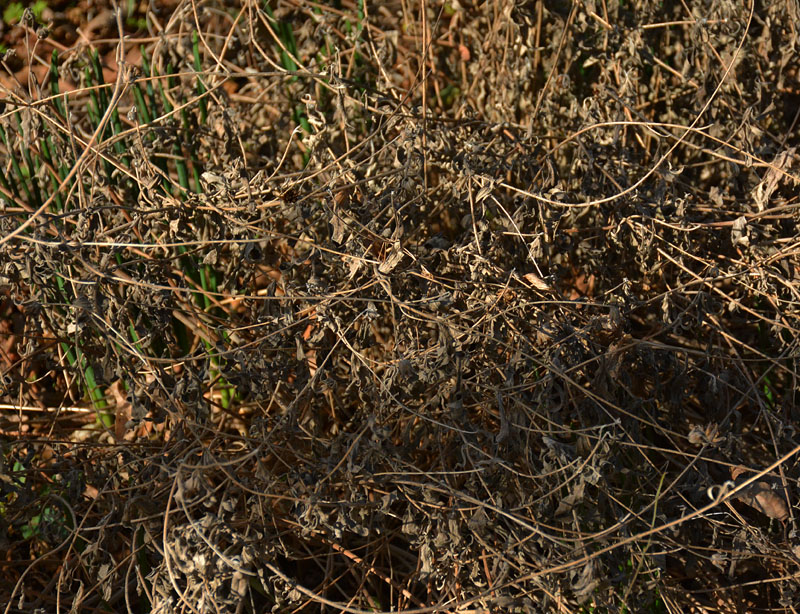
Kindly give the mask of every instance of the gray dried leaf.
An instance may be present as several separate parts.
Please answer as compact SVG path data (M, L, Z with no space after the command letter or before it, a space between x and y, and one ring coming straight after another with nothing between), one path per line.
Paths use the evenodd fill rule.
M742 246L745 247L749 246L750 242L747 227L747 220L745 216L741 216L733 222L731 230L731 241L734 247Z
M468 522L468 526L472 531L480 533L487 525L489 521L488 517L483 507L479 507L473 515Z
M772 164L766 173L764 178L752 191L752 197L760 212L766 209L772 195L782 180L793 175L785 171L790 170L795 160L795 154L796 148L791 147L777 154Z
M206 254L203 260L203 265L214 266L217 262L217 253L214 249Z
M580 604L586 602L592 595L599 581L596 577L595 570L593 562L589 562L582 570L579 576L573 581L573 588L576 598Z
M391 273L395 269L402 259L405 254L398 240L392 247L391 250L384 261L379 266L380 273L385 274Z
M585 488L585 483L581 479L571 493L565 497L561 499L554 515L558 517L568 513L579 503L583 500Z

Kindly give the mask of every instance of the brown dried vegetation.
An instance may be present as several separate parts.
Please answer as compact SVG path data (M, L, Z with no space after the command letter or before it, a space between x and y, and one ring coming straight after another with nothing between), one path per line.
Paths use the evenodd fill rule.
M798 215L800 97L797 2L529 1L334 2L193 0L129 3L119 15L103 1L51 2L45 14L5 26L0 109L0 393L0 541L3 611L306 612L789 612L800 606L796 507L798 468Z

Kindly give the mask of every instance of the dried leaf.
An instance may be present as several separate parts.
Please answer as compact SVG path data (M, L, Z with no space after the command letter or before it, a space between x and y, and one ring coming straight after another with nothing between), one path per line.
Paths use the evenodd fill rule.
M750 240L747 227L747 219L745 216L741 216L733 222L731 230L731 240L734 247L742 246L747 248L750 244Z
M769 517L770 518L785 521L789 516L789 512L787 504L784 498L780 496L778 491L768 482L763 480L754 483L736 495L736 499L746 504ZM731 469L731 477L735 480L748 470L740 465Z
M573 580L573 589L578 602L582 604L588 600L592 595L600 580L596 576L595 564L593 561L585 565L579 576Z
M572 511L584 498L585 484L583 480L579 480L578 483L570 494L562 498L555 513L556 518L562 516Z
M771 518L784 521L789 517L789 511L785 501L777 493L768 482L759 481L738 495L736 498Z
M523 280L524 279L535 288L541 291L550 291L552 288L547 282L537 275L533 273L528 273L523 276Z
M782 180L791 176L790 171L795 160L795 154L796 148L790 147L776 155L772 164L766 173L764 178L752 191L753 199L760 212L768 208L770 198Z
M115 436L118 441L122 441L128 430L127 423L131 420L132 414L132 409L131 404L124 389L122 381L118 379L110 388L116 401L115 420Z
M403 258L404 252L398 240L394 245L384 261L379 266L380 273L385 274L391 273L401 261Z

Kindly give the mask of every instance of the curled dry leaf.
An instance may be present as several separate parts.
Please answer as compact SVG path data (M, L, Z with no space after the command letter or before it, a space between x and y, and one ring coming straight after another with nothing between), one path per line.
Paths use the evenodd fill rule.
M384 260L379 266L379 271L385 275L391 273L397 266L403 258L404 254L399 241L396 241Z
M736 495L736 498L770 518L785 521L789 516L789 512L787 504L784 498L780 496L770 483L766 481L759 481L754 483ZM731 469L731 476L735 480L747 470L742 467L736 467Z
M771 487L767 482L757 482L750 488L742 492L737 498L742 501L771 518L784 521L789 517L789 513L788 508L785 502Z
M123 387L122 381L118 379L110 388L116 401L115 418L115 436L118 441L123 440L128 431L127 424L132 418L132 409L131 404Z
M550 291L551 287L546 281L534 273L528 273L523 275L523 279L535 288L541 291Z

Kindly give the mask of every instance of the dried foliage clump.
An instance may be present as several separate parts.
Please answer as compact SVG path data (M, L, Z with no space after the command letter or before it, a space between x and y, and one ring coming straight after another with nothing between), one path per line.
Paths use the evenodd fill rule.
M791 611L798 606L798 383L800 65L795 50L800 12L796 3L673 2L341 2L328 6L292 1L182 1L116 10L95 1L82 17L54 2L45 16L28 11L7 33L0 92L0 362L2 373L0 532L6 611L307 612L564 612Z

